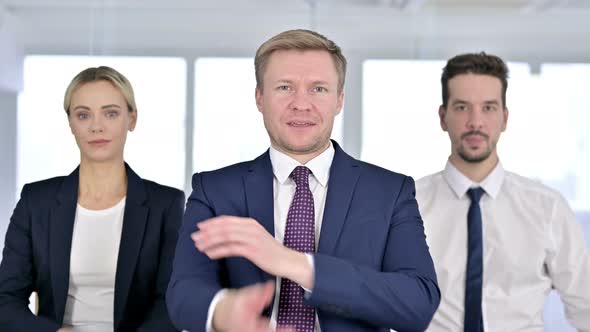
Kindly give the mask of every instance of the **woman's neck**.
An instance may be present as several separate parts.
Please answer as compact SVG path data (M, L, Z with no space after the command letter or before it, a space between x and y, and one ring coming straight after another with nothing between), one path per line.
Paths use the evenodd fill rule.
M124 162L92 163L83 161L80 164L79 175L78 203L84 207L90 209L104 209L113 206L126 196L127 188L127 176Z

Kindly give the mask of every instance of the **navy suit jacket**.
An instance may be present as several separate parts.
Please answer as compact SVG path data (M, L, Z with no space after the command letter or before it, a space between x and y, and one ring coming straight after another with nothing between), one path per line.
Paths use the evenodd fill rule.
M322 332L363 331L387 331L391 328L401 331L422 331L426 329L440 301L440 294L432 261L425 239L423 225L415 198L414 183L411 178L353 159L334 142L335 154L331 167L318 250L314 257L315 274L313 291L306 302L316 307ZM273 174L268 151L255 160L237 164L215 171L193 175L193 191L188 201L176 251L172 275L167 294L167 303L172 321L179 328L194 332L205 331L208 309L214 295L222 288L236 288L275 279L244 258L235 257L213 261L196 249L190 237L198 222L214 216L227 215L250 217L261 223L270 234L274 233ZM270 307L263 313L270 316Z
M62 325L69 284L70 254L78 191L79 174L77 169L67 177L58 177L25 185L8 227L0 270L0 331L55 332ZM180 190L164 186L142 179L126 165L128 184L122 231L115 278L114 331L176 331L169 319L164 298L171 271L172 260L183 213L184 195ZM38 292L39 305L38 316L33 315L27 306L32 291Z

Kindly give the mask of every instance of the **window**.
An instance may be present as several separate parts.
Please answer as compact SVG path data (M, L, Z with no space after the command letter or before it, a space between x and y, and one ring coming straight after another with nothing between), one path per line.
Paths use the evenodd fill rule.
M590 95L587 90L590 85L590 64L543 64L540 73L508 88L519 93L512 106L507 130L502 149L503 160L507 168L524 175L538 179L560 191L570 202L574 209L590 211L590 138L589 124L590 120Z
M446 134L440 128L437 114L440 103L440 74L445 62L439 61L369 60L363 64L363 118L361 158L365 161L418 178L442 169L451 147Z
M438 109L442 102L440 78L445 61L383 60L367 60L363 66L363 131L361 155L362 159L389 169L409 175L416 179L442 170L450 152L450 144L448 136L440 127ZM518 112L526 105L526 101L533 92L528 64L509 63L510 75L507 102L509 108ZM523 137L521 133L526 132L527 128L519 128L520 124L515 124L511 115L506 136L513 131L518 134L513 137L502 137L499 146L504 164L510 165L525 158L516 158L513 142ZM501 143L506 141L511 141L505 148Z
M18 106L17 183L19 190L26 183L50 177L69 174L79 163L79 151L71 134L63 107L63 97L68 84L76 74L87 67L105 65L115 68L129 79L135 91L138 108L138 121L136 130L128 135L125 151L125 159L140 176L163 184L180 188L184 188L185 144L185 132L184 123L186 106L186 62L179 58L125 57L57 56L29 56L25 58L24 71L24 89L19 98Z

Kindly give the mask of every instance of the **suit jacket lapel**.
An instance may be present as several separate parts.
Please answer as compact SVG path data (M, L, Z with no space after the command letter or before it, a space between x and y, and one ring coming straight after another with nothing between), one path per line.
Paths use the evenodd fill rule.
M244 177L248 213L250 217L256 219L270 234L274 236L274 209L273 186L273 177L272 166L270 160L269 152L267 151L252 162L250 167ZM260 269L262 280L274 279L274 277Z
M114 317L115 327L118 327L123 318L124 312L128 297L130 287L143 240L145 228L147 222L148 208L145 204L147 197L145 186L143 180L126 164L128 186L124 214L123 225L119 249L117 264L115 284L115 292Z
M69 176L65 177L57 193L56 199L56 203L50 211L49 230L49 253L52 289L54 302L55 318L62 324L69 285L70 258L73 230L77 203L79 176L78 167Z
M334 140L332 141L335 149L335 155L330 170L330 175L328 183L328 190L324 210L318 248L318 253L332 254L342 231L356 184L360 175L358 164L359 162L345 153Z

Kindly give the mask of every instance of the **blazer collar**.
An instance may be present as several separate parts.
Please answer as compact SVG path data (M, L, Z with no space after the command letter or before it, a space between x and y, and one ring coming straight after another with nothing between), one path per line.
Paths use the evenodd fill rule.
M330 167L330 174L328 182L328 188L318 248L318 252L328 254L332 253L342 230L360 173L360 162L345 153L336 141L331 141L335 150L332 163ZM272 166L268 150L266 152L251 162L244 179L248 211L250 216L260 222L269 233L274 235L274 210L273 177ZM263 273L264 280L271 279L270 275Z
M54 303L55 315L57 321L61 324L63 319L69 284L70 258L73 229L77 204L79 177L79 168L76 168L72 173L64 178L58 191L56 197L56 204L50 209L49 216L49 247L51 279Z
M57 193L56 198L59 204L70 204L74 201L77 205L79 178L79 166L71 173L65 177ZM125 163L128 185L126 203L130 202L134 202L137 204L143 204L147 198L147 194L143 180L135 173L127 163Z
M328 190L318 251L327 254L333 252L342 229L359 175L359 162L345 153L336 142L332 141L335 151L333 160L330 169L330 174L328 182ZM258 221L268 232L274 236L274 206L273 183L273 171L268 149L264 154L251 161L243 179L246 193L246 202L248 215ZM275 277L257 268L263 281L276 279ZM265 316L270 316L270 306L264 312Z
M269 150L251 162L244 177L248 215L258 221L268 232L274 236L274 210L273 187L273 176L272 167L269 155ZM274 277L264 271L260 270L262 274L262 280L274 279Z
M149 202L145 182L126 164L128 188L120 243L119 248L115 281L115 293L114 318L115 330L119 327L124 318L128 297L141 248L143 241L149 213Z
M360 175L359 161L346 154L336 142L332 140L335 150L334 158L330 168L330 174L328 182L328 190L326 198L318 248L318 253L332 254L335 248L346 219L355 188Z
M49 236L50 267L54 300L55 316L62 324L69 285L70 259L73 231L77 204L79 181L79 166L71 174L64 178L56 196L56 203L50 211ZM123 318L129 290L143 239L148 213L147 201L148 197L144 181L125 163L128 185L121 238L115 280L115 326L119 325Z

